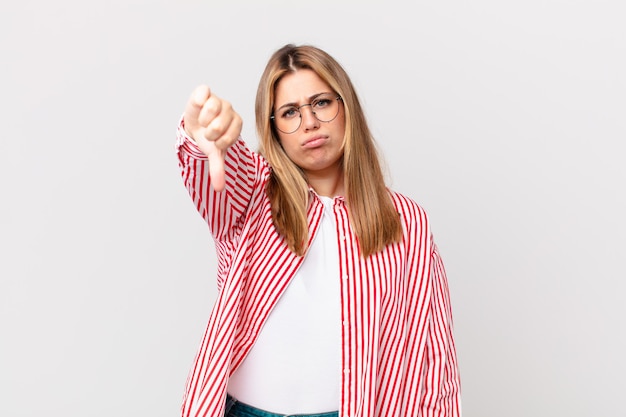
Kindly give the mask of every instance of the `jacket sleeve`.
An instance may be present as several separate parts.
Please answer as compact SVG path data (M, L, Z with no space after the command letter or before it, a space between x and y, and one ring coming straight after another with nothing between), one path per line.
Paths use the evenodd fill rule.
M269 177L270 169L267 161L258 154L250 150L241 138L227 150L225 157L225 189L217 193L210 184L209 162L206 156L185 132L182 117L177 128L177 138L175 147L184 184L196 209L206 222L215 241L218 254L218 288L220 287L225 276L233 250L241 235L245 220L250 208L263 199L265 194L265 183Z
M420 416L425 417L437 416L454 417L461 416L460 380L458 368L456 351L453 334L453 321L448 284L445 268L437 247L431 236L431 246L429 276L430 296L429 300L424 361L422 395L420 402Z
M182 117L177 129L176 149L184 185L188 191L196 208L209 227L214 238L218 241L229 239L233 228L245 215L251 201L259 191L264 182L263 175L269 172L268 164L259 155L251 151L241 138L232 146L228 149L225 158L225 170L226 188L221 192L216 192L210 184L209 165L207 157L184 131L184 123Z

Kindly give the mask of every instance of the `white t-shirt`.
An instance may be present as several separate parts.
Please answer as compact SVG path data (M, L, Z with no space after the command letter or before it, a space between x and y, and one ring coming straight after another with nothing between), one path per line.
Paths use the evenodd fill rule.
M319 230L308 250L302 265L270 314L255 344L246 358L229 380L228 393L242 402L264 410L284 414L319 413L338 410L340 402L341 364L341 310L337 236L335 218L333 212L333 198L320 196L325 206Z

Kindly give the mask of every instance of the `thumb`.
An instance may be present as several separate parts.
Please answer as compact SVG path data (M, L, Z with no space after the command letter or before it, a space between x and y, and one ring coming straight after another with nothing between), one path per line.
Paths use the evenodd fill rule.
M225 165L224 167L225 150L214 148L212 152L208 154L209 170L211 184L216 192L221 192L225 187Z

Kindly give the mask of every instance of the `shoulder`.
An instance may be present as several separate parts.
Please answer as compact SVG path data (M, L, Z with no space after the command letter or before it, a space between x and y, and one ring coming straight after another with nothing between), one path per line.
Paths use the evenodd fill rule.
M424 216L426 215L426 211L423 206L416 201L412 198L406 195L393 190L389 190L390 195L393 202L396 208L400 214L411 215Z
M405 224L418 225L422 228L427 228L429 223L428 219L428 215L424 207L412 198L406 195L389 189L390 196L397 211Z

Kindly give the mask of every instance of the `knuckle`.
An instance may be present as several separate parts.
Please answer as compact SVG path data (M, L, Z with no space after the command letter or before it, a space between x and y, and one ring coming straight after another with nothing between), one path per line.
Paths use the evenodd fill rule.
M227 128L226 121L221 118L218 118L214 119L210 126L213 132L219 136L223 135L226 132Z
M215 141L216 138L219 137L219 133L214 129L216 128L212 125L210 125L205 128L204 135L206 139L211 141Z
M233 108L231 103L230 102L226 100L222 100L222 108L227 111L232 111Z
M218 113L221 107L221 105L220 101L215 99L212 97L206 101L205 106L204 106L207 111L214 114Z

